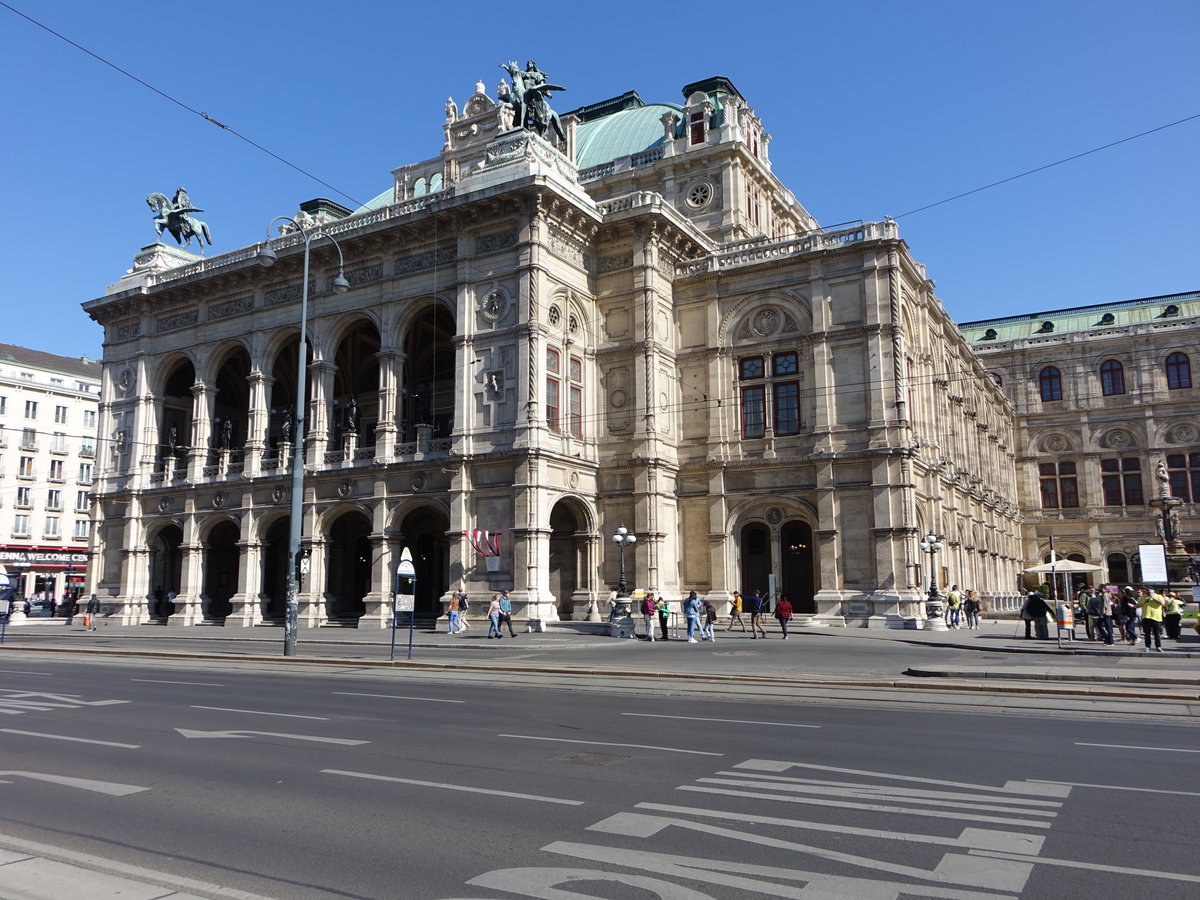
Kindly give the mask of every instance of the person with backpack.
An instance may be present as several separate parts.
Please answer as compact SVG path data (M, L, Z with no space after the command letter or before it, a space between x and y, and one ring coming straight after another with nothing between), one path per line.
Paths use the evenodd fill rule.
M460 588L460 590L455 596L454 601L457 606L458 614L459 632L464 632L468 630L470 626L467 620L467 616L469 609L469 599L468 595L464 589Z
M962 595L957 584L953 584L947 595L947 606L948 610L947 619L948 628L957 629L961 628L962 599Z
M654 617L656 613L656 604L654 592L647 592L644 596L641 602L641 611L643 615L645 624L645 639L651 642L655 642L654 627Z
M786 598L786 596L780 596L774 614L780 624L782 631L782 638L786 640L788 637L788 628L790 621L793 616L793 608L791 603Z
M742 616L742 608L743 602L742 597L739 592L735 590L732 594L730 609L730 620L729 625L726 630L730 632L735 623L741 625L742 634L746 632L746 626Z
M755 589L749 597L749 601L751 616L751 629L752 639L757 639L759 632L765 640L766 635L762 625L762 619L764 608L764 601L759 590Z
M714 626L718 618L716 609L709 599L705 598L703 602L703 623L701 627L702 640L715 642Z
M1124 639L1128 644L1133 645L1137 643L1139 631L1138 625L1139 607L1139 602L1136 594L1131 586L1126 586L1117 607L1117 615L1121 624Z

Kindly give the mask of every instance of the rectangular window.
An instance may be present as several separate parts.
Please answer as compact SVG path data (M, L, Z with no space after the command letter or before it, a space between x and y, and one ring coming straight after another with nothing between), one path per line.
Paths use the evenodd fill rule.
M28 400L25 403L25 413L24 417L27 419L36 419L37 417L38 404L36 401Z
M1102 488L1105 506L1132 506L1144 504L1139 457L1101 460Z
M690 114L690 120L689 140L692 145L700 144L704 143L705 137L704 114L702 112Z
M75 508L77 511L82 510L87 511L90 507L89 496L89 492L85 491L77 491L77 496Z
M51 452L66 452L66 435L63 433L54 433L51 440Z
M46 508L49 510L61 510L62 506L62 491L58 489L50 489L47 494Z
M1072 461L1066 461L1059 463L1039 463L1041 504L1043 509L1068 508L1078 508L1079 502L1076 463Z
M774 388L774 423L776 434L781 435L793 435L798 433L800 424L799 415L798 399L799 395L798 386L794 381L787 383L775 383Z
M765 420L764 409L765 389L761 386L749 386L742 389L741 404L742 432L744 438L760 438L764 436L765 430Z
M81 463L79 466L78 482L82 484L89 484L92 482L93 474L93 464L89 463Z
M88 536L88 520L84 519L76 519L74 522L73 539L78 540L86 540Z
M94 410L85 410L83 414L83 425L85 429L95 429L97 424L97 412Z
M7 396L0 396L0 415L6 415L7 411Z
M25 428L22 432L22 437L20 447L24 450L37 450L37 430L33 428Z
M49 481L63 481L63 469L64 471L63 462L61 459L50 460L50 464Z
M548 377L546 381L546 413L548 428L555 433L560 433L560 424L559 420L560 408L559 390L560 386L558 379Z
M1171 495L1186 502L1200 502L1200 452L1189 454L1171 454L1167 456L1166 461L1170 483Z
M27 537L29 534L29 524L30 516L22 514L13 516L13 535Z
M86 437L81 440L80 453L81 456L92 458L95 454L94 439L90 437Z
M34 457L22 456L19 459L19 466L18 473L19 477L32 478L34 474Z
M573 385L570 388L569 408L570 426L570 431L573 436L580 439L583 437L582 432L582 408L583 404L582 391L580 387Z
M56 516L47 516L45 519L44 536L49 537L59 537L59 528L60 518Z
M15 507L20 508L27 509L32 507L32 501L31 488L27 486L17 487L16 500Z
M50 377L50 384L54 386L64 386L64 379L57 377Z
M55 406L54 422L57 424L66 424L68 411L66 406Z
M761 378L764 374L764 365L762 357L750 357L739 360L739 375L742 380Z

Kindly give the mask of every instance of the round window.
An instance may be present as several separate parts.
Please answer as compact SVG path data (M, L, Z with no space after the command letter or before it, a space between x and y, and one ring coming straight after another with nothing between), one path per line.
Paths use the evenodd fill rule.
M713 194L713 185L707 182L700 182L691 186L688 190L686 199L689 206L693 208L701 208L705 206L712 200Z

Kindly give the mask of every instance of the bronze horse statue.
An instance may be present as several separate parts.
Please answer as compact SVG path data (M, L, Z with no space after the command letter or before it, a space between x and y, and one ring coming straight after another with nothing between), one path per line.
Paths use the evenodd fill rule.
M190 213L204 211L191 207L185 191L181 188L176 195L180 202L174 203L161 192L154 192L147 197L146 201L155 214L154 221L157 233L160 239L164 230L168 230L180 245L187 248L194 238L202 251L205 242L212 244L210 231L206 223L192 217Z
M526 70L521 70L515 60L499 66L510 75L512 81L510 101L514 108L514 125L535 131L544 138L551 139L550 131L554 132L562 144L566 144L566 133L559 116L550 106L547 96L554 91L561 91L566 89L547 82L545 74L538 70L535 61L529 60Z

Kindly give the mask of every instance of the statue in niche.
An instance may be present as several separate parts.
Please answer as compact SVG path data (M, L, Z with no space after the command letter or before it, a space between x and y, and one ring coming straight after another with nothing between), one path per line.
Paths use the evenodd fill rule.
M189 247L194 238L202 251L205 242L212 244L210 232L207 224L192 217L190 213L204 211L193 207L186 191L183 187L178 187L173 201L161 193L155 192L146 197L146 202L155 213L154 222L157 234L160 239L165 229L170 232L180 246Z
M232 450L233 446L233 423L230 418L226 418L222 423L221 430L221 448L226 451Z
M486 396L493 399L501 397L503 392L503 372L499 370L495 370L485 373L485 390Z
M549 104L548 95L554 91L564 91L563 87L549 83L546 74L540 71L534 60L528 60L525 70L521 70L515 60L499 66L507 72L512 82L511 92L508 101L514 106L514 123L519 127L534 131L544 138L552 139L549 132L553 131L561 145L566 143L565 130L558 115Z
M292 438L292 432L295 415L294 408L290 406L283 412L283 420L281 424L281 429L282 441L285 443L290 443Z
M167 438L168 454L171 458L177 457L178 437L178 433L177 426L171 425L169 429Z
M1159 484L1159 496L1165 498L1171 496L1170 480L1164 461L1160 459L1157 464L1155 472L1155 477Z
M345 413L345 422L346 430L351 433L357 433L359 418L359 407L356 399L353 396L350 400Z

